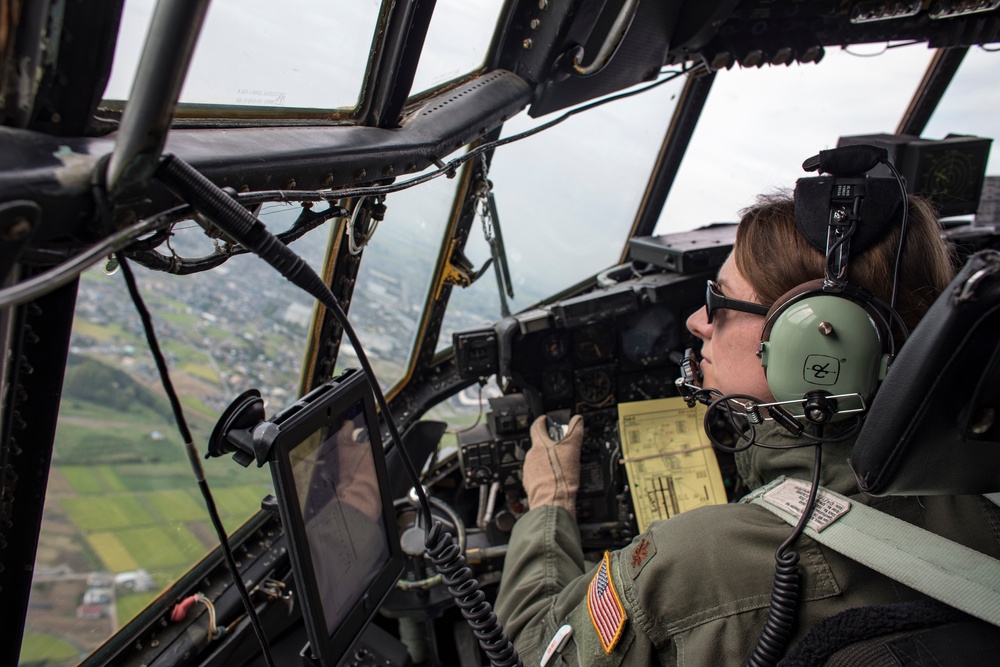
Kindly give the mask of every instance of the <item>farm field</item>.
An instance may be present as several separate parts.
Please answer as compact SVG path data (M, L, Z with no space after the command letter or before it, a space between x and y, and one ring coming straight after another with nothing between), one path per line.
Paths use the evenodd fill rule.
M127 374L94 358L76 357L68 373L49 484L24 643L19 664L35 667L71 667L137 614L167 586L217 546L217 539L164 398ZM231 533L259 509L261 499L271 491L268 469L243 468L226 458L204 461L206 476L227 531ZM79 616L91 573L119 574L146 571L155 586L143 591L114 586L114 599L97 618ZM185 410L193 435L203 451L215 419L188 405ZM89 389L95 377L114 384L118 389L113 400Z

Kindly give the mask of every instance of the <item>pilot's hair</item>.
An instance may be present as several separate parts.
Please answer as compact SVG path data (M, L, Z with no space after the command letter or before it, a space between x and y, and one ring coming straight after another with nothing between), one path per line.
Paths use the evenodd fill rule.
M795 286L824 276L824 255L808 243L795 227L793 198L787 191L760 196L754 205L742 211L734 248L736 267L754 290L760 303L771 304ZM911 330L953 277L955 269L954 254L942 236L942 229L932 205L924 199L910 195L907 230L897 292L896 309ZM849 256L847 280L870 291L887 303L891 296L894 266L899 243L900 225L895 225L884 238L860 254Z

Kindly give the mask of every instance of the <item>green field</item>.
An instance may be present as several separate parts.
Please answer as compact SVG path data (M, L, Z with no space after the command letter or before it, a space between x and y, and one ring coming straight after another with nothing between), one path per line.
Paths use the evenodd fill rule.
M155 508L164 521L171 522L201 521L208 518L208 512L200 497L197 501L189 492L178 489L172 489L146 494L145 497L149 504Z
M98 532L87 535L87 542L101 561L104 569L113 573L127 572L140 569L140 565L120 540L115 532Z
M69 497L61 499L62 504L73 523L84 532L93 532L153 524L157 521L143 506L137 497L125 494L114 495Z
M132 619L160 594L156 591L139 593L126 593L116 595L116 607L119 624L123 625Z
M248 512L249 508L259 509L261 500L270 492L267 487L260 485L245 486L213 489L213 496L220 515L224 517L247 517L253 512Z
M98 324L76 319L73 332L79 338L67 362L52 462L52 477L46 509L53 530L46 540L42 565L70 564L76 572L107 571L115 574L143 569L153 577L158 590L138 593L116 587L117 622L124 625L218 544L164 389L152 374L152 360L134 318L125 316L119 321ZM255 341L211 323L175 299L164 285L148 285L147 297L161 340L200 459L221 410L208 385L223 391L221 373L206 354L220 342L268 357L288 347L287 336L254 332ZM260 510L261 499L271 491L268 468L242 467L227 457L201 460L206 479L214 494L226 528L231 532ZM47 633L64 623L80 623L73 617L77 599L54 607L44 596L51 593L40 583L35 632L26 633L20 664L36 667L68 667L78 662L81 650ZM87 279L118 282L101 274Z
M83 336L91 338L100 342L107 342L115 340L129 341L136 345L140 344L140 338L127 333L120 324L100 325L88 322L79 318L75 318L73 326L74 333L79 336Z
M115 472L111 466L104 465L100 466L62 466L58 469L66 478L77 494L104 494L110 492L119 492L128 490L126 486Z
M180 371L207 381L211 383L218 383L220 380L219 375L209 366L207 357L202 356L201 358L182 364L178 370Z
M182 524L174 523L123 530L116 533L118 539L132 557L145 569L152 571L187 564L192 564L205 555L206 549L196 537Z
M204 555L206 550L201 541L186 527L184 523L208 523L208 512L199 493L177 488L135 494L89 495L62 498L61 503L69 518L86 537L87 542L107 570L116 573L142 568L152 572L171 570L193 563ZM248 485L216 488L212 493L227 529L230 533L259 509L261 499L269 492L269 487L258 483ZM98 475L102 467L89 471L72 466L69 480L86 480L89 485ZM179 479L190 487L189 478L182 475ZM124 475L120 479L129 480L130 476Z
M72 644L54 635L39 633L30 630L26 630L23 637L19 661L19 665L36 664L49 664L63 662L77 657L79 652Z

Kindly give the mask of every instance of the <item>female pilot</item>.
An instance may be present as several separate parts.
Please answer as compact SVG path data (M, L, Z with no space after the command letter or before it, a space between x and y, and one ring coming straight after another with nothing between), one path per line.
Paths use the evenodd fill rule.
M524 484L530 509L514 526L495 610L525 664L537 664L555 637L571 637L547 664L738 665L746 663L768 618L775 568L775 551L789 536L793 528L762 507L743 503L703 507L654 523L627 547L607 554L597 565L585 562L574 514L584 425L577 415L564 438L555 444L547 437L543 416L532 427L532 446L524 463ZM727 394L747 394L768 402L773 397L757 354L768 307L793 287L824 276L825 255L812 247L796 230L793 199L786 195L763 197L742 215L732 252L720 270L709 305L690 316L686 326L701 342L703 385ZM874 498L861 495L847 462L854 439L823 444L820 485L982 552L1000 557L1000 508L987 506L974 497ZM790 647L818 621L853 607L922 599L922 595L801 535L793 547L799 554L800 597ZM911 329L953 276L952 260L931 207L912 197L895 308ZM736 455L741 477L752 490L783 476L810 481L813 475L813 447L771 449L754 446ZM889 302L900 232L898 223L870 248L849 258L848 280ZM804 444L770 421L756 428L756 441L776 446Z

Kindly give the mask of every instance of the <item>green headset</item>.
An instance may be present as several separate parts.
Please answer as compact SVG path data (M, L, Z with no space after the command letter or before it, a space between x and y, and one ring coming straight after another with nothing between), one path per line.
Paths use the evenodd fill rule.
M859 286L846 281L849 256L859 254L884 237L893 226L901 224L901 238L905 237L907 205L904 184L887 157L887 150L872 146L853 145L822 152L803 163L803 169L830 175L798 179L794 195L796 228L812 246L826 254L825 277L797 286L778 299L767 314L758 353L771 391L777 403L794 415L820 424L865 412L897 349L891 322L899 320L892 307ZM886 165L896 178L877 177L867 174L880 163ZM902 243L896 257L897 271L902 251Z

